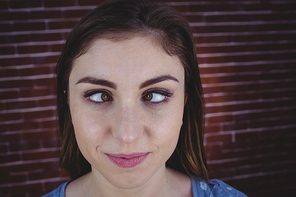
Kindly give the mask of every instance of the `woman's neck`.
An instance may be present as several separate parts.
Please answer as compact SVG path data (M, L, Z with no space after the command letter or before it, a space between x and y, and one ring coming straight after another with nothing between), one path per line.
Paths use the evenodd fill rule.
M122 188L113 185L108 181L100 174L98 173L94 170L90 173L89 177L90 181L89 180L90 186L90 190L89 190L92 195L88 196L91 197L98 197L98 196L102 197L109 196L132 197L134 196L137 197L156 196L154 197L161 196L166 196L167 191L167 187L169 182L167 178L167 169L164 167L162 167L151 177L143 184L139 186L132 186L132 184L130 188Z
M132 188L120 188L113 185L104 178L101 174L94 170L93 171L74 181L72 185L69 185L66 190L66 197L73 196L98 197L116 196L123 197L163 197L167 196L171 197L176 196L181 196L183 197L192 196L191 182L190 178L186 175L163 166L152 176L143 184L137 187ZM68 191L67 190L71 190L71 193Z

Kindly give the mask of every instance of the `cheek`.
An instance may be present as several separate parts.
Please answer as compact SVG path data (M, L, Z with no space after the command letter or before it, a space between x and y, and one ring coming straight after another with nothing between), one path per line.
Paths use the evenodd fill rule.
M183 113L183 109L182 105L178 104L173 107L169 108L169 110L165 112L165 113L158 116L154 116L153 120L151 121L150 125L153 125L153 128L151 129L155 136L160 142L161 146L164 146L174 150L178 140L180 131L182 124Z
M94 147L98 146L104 141L106 132L107 130L107 124L106 126L107 121L103 117L98 114L94 112L90 112L84 107L73 107L69 109L71 109L72 122L73 124L76 140L80 149L82 153L91 152L95 151Z

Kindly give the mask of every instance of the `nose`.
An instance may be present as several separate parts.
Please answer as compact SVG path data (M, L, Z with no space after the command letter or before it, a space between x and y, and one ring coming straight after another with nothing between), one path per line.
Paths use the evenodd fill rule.
M112 133L113 137L117 139L126 144L130 144L137 140L142 136L144 128L142 122L143 124L143 121L142 116L140 111L140 107L135 105L136 104L129 103L127 104L119 105L115 111L114 116L114 125L112 131Z

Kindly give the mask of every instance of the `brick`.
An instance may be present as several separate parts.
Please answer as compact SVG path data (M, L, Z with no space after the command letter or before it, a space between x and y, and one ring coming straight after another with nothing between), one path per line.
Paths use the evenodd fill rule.
M221 83L225 83L230 82L237 81L236 78L238 77L234 76L229 76L221 77L218 76L214 77L210 77L204 78L204 84L210 84Z
M0 43L19 43L28 42L29 40L29 38L30 36L26 34L27 35L6 35L0 36Z
M197 44L197 47L199 47L198 43L228 43L232 41L234 36L212 36L208 35L210 36L199 37L195 37L195 40ZM243 42L242 40L241 42Z
M295 137L295 125L293 129L293 127L289 129L272 129L260 132L260 136L262 139L273 138L275 137L279 139L282 138L286 141L279 141L279 143L285 144L289 142L290 139L292 143ZM288 136L290 137L287 137Z
M53 110L47 110L45 111L29 112L24 113L24 115L23 115L25 120L36 119L44 118L53 117L54 115Z
M60 173L59 175L59 171L55 170L50 171L46 170L44 171L34 172L30 172L28 176L29 178L29 180L39 180L52 178L59 177Z
M59 56L41 56L39 57L34 57L33 59L33 63L36 64L44 64L53 63L57 63Z
M23 133L22 138L23 140L27 141L31 141L31 140L33 141L42 140L43 138L50 139L55 137L56 136L52 133L54 132L49 131L45 131L43 132L33 132Z
M0 93L0 98L4 100L5 99L9 99L18 98L19 96L17 91L9 91L3 92L5 91L1 92Z
M11 32L13 28L12 25L13 24L6 23L2 23L4 24L0 24L0 32Z
M13 8L27 8L40 7L42 6L41 1L42 0L32 0L28 1L18 0L11 0L10 3L10 7Z
M273 117L288 116L294 116L296 113L296 111L293 109L285 109L281 110L267 111L261 113L262 115L260 116L268 118L269 117ZM252 114L249 115L252 116Z
M239 55L233 56L235 55L225 56L216 57L206 58L198 58L198 62L201 63L217 63L236 62L244 62L261 61L265 60L266 61L275 60L290 59L294 59L293 53L287 53L283 54L277 54L269 55L271 54L251 55Z
M287 97L296 98L296 92L294 91L284 91L280 92L275 92L265 93L260 96L264 99L265 97L266 99L271 98L280 98ZM292 100L280 103L278 103L282 105L276 105L279 106L293 106L293 103L295 103L295 99Z
M8 149L7 145L1 144L0 145L0 153L7 153ZM1 170L0 169L0 171L1 171Z
M221 145L207 145L205 146L205 150L206 158L209 160L215 160L221 153L222 148Z
M54 45L51 45L51 51L54 52L61 52L63 50L64 46L64 44L58 44Z
M20 114L18 113L6 113L4 114L0 114L0 122L9 121L16 120L20 120L22 118Z
M20 102L8 102L4 105L7 107L4 107L8 110L15 109L21 109L32 108L37 107L36 101L22 101Z
M225 131L229 131L240 130L246 129L250 127L248 123L244 122L236 122L233 124L223 125L223 129L221 130Z
M185 5L181 5L173 6L175 5L171 6L181 12L198 12L202 10L203 11L212 11L216 10L223 11L232 11L237 10L238 6L236 5L230 5L226 6L222 4L223 5L215 4L207 4L201 5L202 4L198 5L191 5L189 6ZM219 7L219 8L217 7L218 5Z
M32 34L30 35L30 39L33 41L55 41L62 40L63 38L62 33L43 33L41 34Z
M292 5L292 3L287 6L287 4L267 4L269 3L263 4L263 6L262 7L255 4L251 4L247 5L244 6L246 11L250 11L263 10L261 9L268 10L288 10L293 9L291 10L295 9L296 5L295 7L295 1Z
M250 132L246 133L241 133L235 134L235 139L240 141L241 140L250 140L258 138L260 135L258 132Z
M41 30L45 30L45 23L43 22L15 22L13 27L13 31L26 31Z
M25 182L27 179L26 174L17 174L15 175L8 175L2 176L2 179L0 179L0 184L14 183L21 182ZM7 189L9 189L8 187Z
M220 72L220 68L222 67L210 67L212 68L206 67L200 67L199 69L201 76L202 74L206 74L219 73Z
M78 20L76 21L70 21L54 22L49 22L48 25L49 29L71 29L77 24Z
M47 19L58 18L62 18L62 12L60 11L56 11L50 10L52 11L31 11L31 18L34 19Z
M0 111L4 110L5 108L5 104L4 103L0 103Z
M46 99L38 100L38 103L40 107L51 106L56 106L56 99L55 98L53 99Z
M3 77L13 77L18 76L18 69L4 69L6 70L1 70L0 75L1 79Z
M280 73L272 74L274 73L266 74L262 74L260 77L261 80L267 80L282 79L290 79L288 78L294 79L296 75L296 72L294 70L291 70L287 73Z
M75 5L75 1L74 0L62 1L62 2L58 0L44 0L44 3L45 7L60 7L73 6Z
M209 117L206 119L206 123L210 125L211 124L215 123L230 122L234 120L234 117L231 115L224 115L226 116L221 116Z
M10 188L10 190L14 192L14 194L21 195L21 194L25 194L31 191L34 191L33 194L39 194L42 192L42 185L41 183L31 184L27 183L29 184L21 185L15 185ZM35 196L37 195L33 195Z
M259 32L262 31L266 31L285 30L293 30L293 26L295 26L296 25L292 23L290 24L275 24L277 25L272 24L268 24L252 25L243 25L245 24L240 25L236 25L214 26L199 26L196 29L198 33L207 33L226 32L251 32L255 30Z
M35 67L33 68L19 69L19 76L27 76L38 75L42 75L51 74L51 69L48 67Z
M275 15L276 14L254 14L256 13L249 15L239 15L241 14L233 15L209 15L205 16L205 21L210 22L224 22L235 21L239 22L246 21L268 21L287 20L293 20L293 14L287 13L279 13Z
M8 1L0 1L0 10L7 10L8 8Z
M20 65L24 65L31 64L31 58L27 57L18 58L16 57L14 58L2 58L0 59L0 63L1 67L4 66L9 66Z
M20 93L20 97L24 98L29 97L33 97L46 96L51 95L50 91L48 91L48 88L44 88L42 89L35 89L21 90Z
M43 169L58 169L59 167L59 161L58 157L55 161L45 162L41 164L43 165L41 165Z
M42 159L55 158L59 158L59 151L45 151L47 152L43 152L27 153L23 153L22 156L23 160L37 160Z
M201 12L200 14L188 15L184 15L184 16L189 23L191 22L202 21L204 20L204 16L202 16Z
M10 124L8 128L9 128L10 131L28 130L31 130L38 129L40 126L38 122L34 122L24 121L26 122L18 123Z
M50 121L43 121L41 124L42 128L58 128L58 124L57 120L52 120Z
M232 101L236 100L234 98L236 97L229 95L227 96L223 96L209 97L205 98L205 102L208 103L219 103Z
M261 112L255 112L253 113L249 112L251 113L242 114L238 114L235 116L235 120L237 121L246 120L252 120L264 117Z
M20 12L22 11L15 12L9 11L11 12L2 12L0 16L0 20L4 21L13 20L28 20L29 18L29 13L27 12Z
M40 147L40 142L38 141L21 141L19 142L10 142L9 146L9 150L12 151L21 151L30 150L39 149ZM15 171L27 171L27 168L26 170L22 170L22 168L25 168L25 164L21 164L15 168L14 167ZM32 168L29 169L35 169L34 166L32 166L28 165Z
M197 47L197 50L196 50L198 54L207 53L226 53L244 51L270 51L270 49L275 50L281 50L294 49L296 48L294 44L290 43L274 43L270 44L266 44L252 45L249 44L237 46L219 46L201 47Z
M8 130L8 124L3 124L1 125L0 123L0 131L4 132Z
M44 149L45 148L55 148L59 146L59 144L58 139L47 139L43 138L42 141Z
M87 13L91 11L92 10L87 9L87 10L78 9L80 10L65 10L64 13L65 18L81 18L87 14Z
M216 93L217 92L222 92L222 88L225 88L223 87L203 87L203 90L204 94Z
M254 122L256 121L252 121L249 125L249 128L255 128L270 127L274 127L284 125L293 125L295 122L295 118L287 118L285 119L281 117L278 117L278 120L274 120L272 121L268 120L262 121L264 120L260 121L261 120Z
M48 47L45 45L34 45L30 46L30 45L28 46L19 46L18 45L17 50L19 54L24 54L39 53L46 52L48 51Z
M45 78L43 79L36 79L35 81L35 85L37 86L41 86L54 87L55 85L55 78Z
M19 161L20 159L20 155L18 154L12 154L10 155L0 155L0 164L4 163L11 162Z
M19 134L2 134L0 140L0 142L16 142L21 140L21 135Z
M5 89L6 88L17 88L28 87L32 87L34 83L33 84L33 80L17 80L15 81L5 81L1 82L0 87L1 88ZM20 96L22 95L20 94L19 94Z
M206 136L206 141L207 143L222 142L231 142L232 138L232 136L228 134L221 134L223 135L213 136Z
M3 55L10 55L15 53L15 51L14 47L1 47L0 45L0 54Z
M92 5L96 6L104 2L103 0L78 0L78 4L81 6L87 6Z

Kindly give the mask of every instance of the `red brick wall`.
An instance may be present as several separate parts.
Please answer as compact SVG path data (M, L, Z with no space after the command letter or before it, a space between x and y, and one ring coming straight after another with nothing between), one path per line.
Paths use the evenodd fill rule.
M287 0L275 1L230 1L224 0L180 1L168 2L185 15L196 32L197 52L205 96L206 110L206 122L205 144L209 167L213 177L221 179L251 196L286 196L296 189L296 69L296 2ZM54 84L54 67L69 31L78 21L100 1L88 0L0 0L0 7L0 165L0 196L39 196L53 189L67 179L67 174L58 168L59 149L57 145L57 129Z

